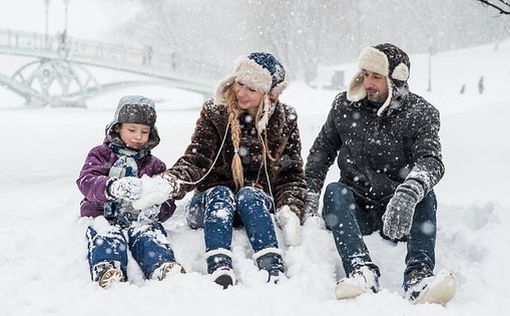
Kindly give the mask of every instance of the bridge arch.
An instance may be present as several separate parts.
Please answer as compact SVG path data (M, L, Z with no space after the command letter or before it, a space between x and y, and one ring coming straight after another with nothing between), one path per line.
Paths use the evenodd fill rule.
M5 87L24 97L28 106L44 106L48 105L57 106L85 107L87 100L99 94L130 85L153 83L196 92L209 97L214 89L214 81L192 76L181 74L174 71L175 66L174 61L164 57L158 57L152 51L149 64L147 57L147 52L142 49L129 48L122 46L109 45L105 43L67 39L67 43L61 43L62 37L57 36L51 37L36 33L18 32L10 30L0 30L0 54L30 57L35 59L19 67L13 75L0 74L0 83ZM142 80L115 82L100 82L94 75L89 66L145 76L148 80Z

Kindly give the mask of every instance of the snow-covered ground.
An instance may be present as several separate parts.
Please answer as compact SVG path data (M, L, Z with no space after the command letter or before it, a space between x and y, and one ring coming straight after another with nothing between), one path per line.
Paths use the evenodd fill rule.
M264 276L257 271L246 235L242 230L235 231L233 245L234 263L240 284L224 292L207 278L204 255L203 232L191 230L184 223L182 210L190 195L178 203L177 213L165 224L179 261L184 264L190 273L160 282L144 280L138 267L131 261L129 273L130 282L105 290L90 282L86 256L85 229L93 220L79 217L79 203L82 197L74 183L88 151L103 140L104 126L112 119L117 100L124 94L145 94L158 100L158 124L162 141L153 153L170 166L185 149L196 121L201 98L191 93L155 87L133 88L92 99L87 109L46 108L29 110L21 105L22 99L0 88L0 129L3 143L0 158L0 315L147 315L154 313L160 315L399 315L510 315L510 303L507 290L510 278L507 270L510 217L508 196L510 173L510 143L507 138L510 133L510 97L508 93L510 78L510 42L506 41L496 50L490 45L435 55L432 59L433 91L427 92L427 55L412 56L411 89L423 95L441 110L443 150L447 173L436 189L439 201L436 270L449 269L457 275L459 282L458 295L445 307L434 305L411 305L401 297L400 287L404 266L405 244L391 245L375 234L366 238L373 257L381 269L383 291L377 295L367 294L353 300L337 301L334 297L335 283L343 274L331 234L321 226L320 221L308 221L304 227L304 241L301 246L284 250L289 278L276 285L264 283ZM305 157L329 110L336 91L311 89L299 82L293 82L281 98L297 108ZM0 56L3 72L13 68L13 57ZM485 92L478 95L477 84L480 74L485 76ZM324 69L319 79L328 84L330 67ZM333 165L327 178L332 181L338 176L338 169ZM346 78L350 78L355 67L346 64ZM461 85L466 83L466 93L459 94Z

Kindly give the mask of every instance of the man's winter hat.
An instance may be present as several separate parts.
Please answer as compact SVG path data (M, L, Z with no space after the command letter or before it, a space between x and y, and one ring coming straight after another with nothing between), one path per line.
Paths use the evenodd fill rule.
M155 147L160 141L157 129L155 125L157 116L155 108L155 104L153 100L147 97L138 95L129 95L121 98L118 104L113 121L106 126L106 136L112 140L119 137L118 134L113 127L118 124L127 123L140 124L150 126L151 130L147 146L151 149Z
M363 69L377 73L381 75L386 76L388 85L388 97L384 103L377 112L380 117L384 111L389 105L392 100L398 96L407 93L408 89L407 81L410 74L410 63L409 56L403 50L392 44L388 43L385 43L374 46L365 47L359 57L358 64L360 71L355 75L351 81L347 91L347 99L354 102L361 100L367 96L366 90L363 86Z
M221 81L216 91L215 100L215 104L225 104L226 102L224 95L225 91L236 81L243 83L251 88L261 92L265 95L264 100L264 112L262 117L259 121L259 132L264 129L270 116L274 110L269 99L269 95L277 96L281 94L288 84L285 81L285 70L283 66L272 54L264 52L254 52L247 56L242 56L236 59L234 63L234 72L228 77Z

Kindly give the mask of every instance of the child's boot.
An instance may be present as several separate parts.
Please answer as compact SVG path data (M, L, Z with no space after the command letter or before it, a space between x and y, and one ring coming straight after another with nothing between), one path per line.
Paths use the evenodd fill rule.
M119 282L124 282L125 280L124 274L120 268L120 264L116 262L102 262L95 265L92 270L93 272L93 280L99 283L102 288L109 288L113 284Z
M182 274L186 273L186 271L182 265L176 262L168 262L164 263L153 272L150 279L163 280L174 275L182 273Z

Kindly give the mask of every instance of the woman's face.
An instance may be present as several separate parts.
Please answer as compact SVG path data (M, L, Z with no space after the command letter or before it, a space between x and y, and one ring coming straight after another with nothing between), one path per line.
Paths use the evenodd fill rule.
M241 82L234 82L234 90L238 103L239 108L243 110L248 112L250 115L255 116L260 105L262 100L263 94L257 90L253 89L246 85Z

